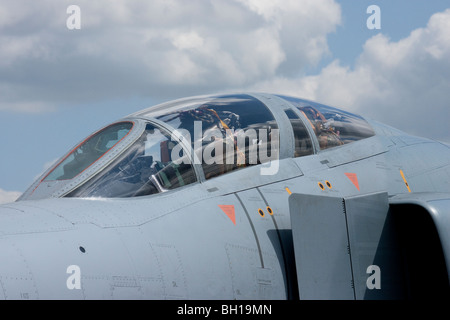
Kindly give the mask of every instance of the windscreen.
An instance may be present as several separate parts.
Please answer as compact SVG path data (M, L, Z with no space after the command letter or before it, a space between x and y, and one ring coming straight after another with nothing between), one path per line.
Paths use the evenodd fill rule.
M138 140L133 144L120 156L107 167L89 181L68 195L68 197L104 197L108 198L121 197L135 197L149 195L167 191L190 184L197 181L196 175L188 157L184 152L179 143L173 141L170 134L159 128L151 124L147 124L145 130Z
M111 125L92 135L70 152L44 179L44 181L65 180L69 180L74 178L90 166L116 145L120 141L126 136L133 126L133 122L122 122Z

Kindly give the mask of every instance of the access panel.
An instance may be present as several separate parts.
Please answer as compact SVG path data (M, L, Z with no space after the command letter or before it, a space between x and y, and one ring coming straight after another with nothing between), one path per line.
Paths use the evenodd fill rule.
M389 209L388 194L384 192L376 193L347 198L345 198L345 205L349 236L350 250L355 288L355 296L357 300L388 299L406 299L406 286L403 266L402 251L398 237L397 227L393 216Z
M402 299L407 298L407 287L404 275L403 254L398 237L397 227L389 209L388 194L384 192L345 198L318 196L299 194L292 194L289 199L292 229L300 299Z
M351 264L344 202L342 198L328 197L299 194L293 194L289 197L289 201L297 274L300 299L355 300L355 293L353 288Z

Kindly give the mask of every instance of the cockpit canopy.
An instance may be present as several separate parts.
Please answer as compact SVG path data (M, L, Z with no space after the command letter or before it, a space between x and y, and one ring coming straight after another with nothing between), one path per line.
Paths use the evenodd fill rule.
M19 200L52 197L136 197L164 192L231 172L286 157L280 150L287 150L279 138L290 134L295 142L294 153L287 156L296 157L311 155L318 151L335 147L372 136L374 132L363 118L334 108L295 98L283 96L270 96L279 103L266 103L256 95L232 94L226 95L188 98L161 104L133 114L96 132L80 143L36 181Z

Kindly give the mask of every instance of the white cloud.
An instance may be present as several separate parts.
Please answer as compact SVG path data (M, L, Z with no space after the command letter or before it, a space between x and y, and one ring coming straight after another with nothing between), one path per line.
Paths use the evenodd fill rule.
M66 25L68 1L41 0L0 2L0 42L8 45L0 46L0 110L12 110L20 112L44 112L67 103L73 104L134 96L145 96L160 99L236 89L240 91L246 89L288 93L343 107L394 125L414 134L422 134L450 141L447 125L450 89L450 10L434 14L426 27L414 30L409 36L399 41L392 41L382 33L368 39L353 68L335 60L315 75L304 76L306 67L315 65L330 54L326 38L341 22L341 9L335 0L224 0L208 1L198 0L106 1L78 0L77 4L81 9L81 30L67 30Z
M8 96L0 96L0 109L26 112L31 101L38 101L43 104L55 105L138 95L158 97L200 93L224 90L234 86L245 87L259 81L268 80L278 75L300 74L305 66L318 63L324 55L329 54L325 36L334 31L341 18L339 5L333 0L278 1L224 0L211 1L197 0L108 1L104 0L93 1L79 0L77 4L81 10L81 30L70 30L66 29L67 8L72 2L44 0L39 2L19 1L0 3L0 17L6 17L0 23L0 42L8 45L0 46L0 88L8 86Z
M252 88L264 91L270 90L302 97L346 108L397 127L410 133L438 139L450 142L450 133L448 129L450 92L450 9L431 16L426 27L414 30L409 36L396 42L391 40L383 34L379 34L367 40L354 68L342 65L337 59L321 70L320 74L306 77L277 77L257 84Z
M172 42L175 47L180 50L187 50L191 49L193 50L198 49L203 47L204 41L204 40L198 33L194 32L191 32L187 33L178 33L174 35L173 40Z
M3 204L13 202L22 194L20 192L10 191L6 191L2 189L0 189L0 204Z

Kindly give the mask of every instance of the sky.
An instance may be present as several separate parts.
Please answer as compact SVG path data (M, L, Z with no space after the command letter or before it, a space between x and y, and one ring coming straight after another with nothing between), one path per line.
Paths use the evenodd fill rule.
M131 113L165 101L195 95L239 91L279 93L313 100L350 111L395 127L408 133L450 143L449 119L450 83L450 3L446 0L208 0L69 0L0 0L0 183L0 203L14 201L50 165L92 132ZM379 6L379 13L366 10L373 5Z

